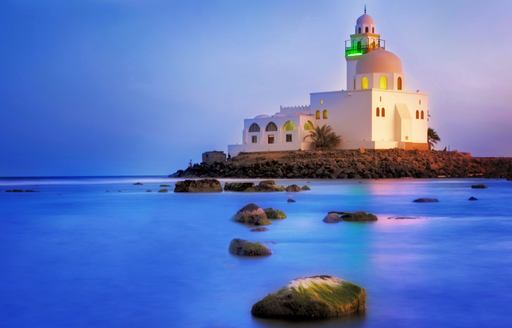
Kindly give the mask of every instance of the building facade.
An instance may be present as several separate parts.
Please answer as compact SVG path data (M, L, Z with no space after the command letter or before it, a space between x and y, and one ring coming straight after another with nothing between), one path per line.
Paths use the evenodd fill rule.
M341 139L340 149L387 149L394 148L427 150L428 146L427 139L429 108L427 95L419 91L410 91L406 89L406 80L400 58L386 49L385 41L379 37L373 18L365 13L357 19L354 33L345 43L345 58L347 63L346 90L310 93L310 105L291 107L281 107L279 112L273 115L261 115L245 120L241 145L228 145L228 152L232 157L242 152L308 150L312 148L311 139L307 137L316 126L329 125Z

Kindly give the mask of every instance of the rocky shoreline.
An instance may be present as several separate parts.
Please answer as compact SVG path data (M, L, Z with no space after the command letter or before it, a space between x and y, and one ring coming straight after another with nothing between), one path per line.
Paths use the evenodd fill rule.
M390 150L371 150L299 151L255 153L243 153L224 162L196 164L184 170L179 170L170 176L182 178L186 177L239 178L311 178L334 179L365 179L388 178L459 178L474 177L497 178L512 178L512 157L473 157L469 154L455 151L410 151L395 149Z

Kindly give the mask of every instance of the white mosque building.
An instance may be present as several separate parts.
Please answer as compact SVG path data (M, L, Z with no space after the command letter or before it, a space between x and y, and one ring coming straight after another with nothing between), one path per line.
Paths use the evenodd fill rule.
M228 146L228 155L235 156L241 152L308 150L312 148L311 141L307 136L315 126L329 125L341 139L340 149L386 149L395 148L428 150L427 137L429 104L427 95L419 91L410 91L406 89L406 80L400 58L385 48L385 41L380 38L373 18L366 14L366 8L365 13L357 19L355 31L345 43L345 56L347 64L347 90L310 93L310 105L287 107L281 107L279 112L273 115L259 115L253 118L245 119L242 140L242 144Z

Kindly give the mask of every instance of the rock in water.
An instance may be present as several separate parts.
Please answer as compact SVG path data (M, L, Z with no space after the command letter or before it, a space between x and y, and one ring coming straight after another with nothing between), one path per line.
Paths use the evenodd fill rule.
M222 192L222 188L220 182L215 179L201 179L199 180L186 180L177 182L175 186L174 192Z
M258 185L254 187L256 192L281 192L285 190L285 187L277 185L274 180L262 180Z
M144 184L140 182L136 182L132 184L135 185L140 186Z
M412 202L421 203L429 203L438 202L440 201L436 198L420 198L416 199Z
M297 201L292 198L288 198L287 202L290 203L294 203Z
M301 186L303 187L301 189L304 191L308 191L312 189L307 185L303 185L305 186Z
M475 184L470 187L473 189L485 189L488 187L484 184Z
M267 247L259 243L255 242L250 242L246 240L236 238L231 241L229 248L230 253L235 255L242 256L267 256L272 254L271 250Z
M259 226L262 225L268 225L272 223L268 218L264 210L260 207L254 203L250 203L242 208L235 214L234 219L235 221L246 224Z
M472 201L476 201L479 200L475 197L472 196L467 200Z
M284 219L287 217L285 213L282 211L277 209L271 208L265 208L264 210L266 214L268 219Z
M298 185L294 184L287 186L285 190L288 192L300 192L302 189Z
M267 296L255 304L253 306L251 311L254 316L265 318L270 318L292 320L315 320L341 317L353 314L361 314L365 312L366 294L365 289L346 281L332 276L322 275L296 279L292 281L285 287L272 294Z
M388 217L388 219L401 220L410 220L417 219L416 217L404 216L398 216L394 217Z
M353 222L369 222L378 220L377 216L373 214L361 211L356 212L329 212L323 220L326 223L337 223L342 221Z
M241 192L245 192L254 191L254 183L252 182L226 182L224 185L224 190L226 191Z
M249 231L253 232L261 232L268 231L268 228L264 227L256 227L258 228L254 228Z

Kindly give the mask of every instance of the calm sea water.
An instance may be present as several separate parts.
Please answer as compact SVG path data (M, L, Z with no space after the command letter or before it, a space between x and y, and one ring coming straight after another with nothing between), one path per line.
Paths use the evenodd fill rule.
M292 181L301 184L308 183L313 190L292 195L298 202L287 203L287 193L164 194L155 192L161 183L175 183L167 178L120 178L0 179L0 190L12 188L37 189L37 193L0 193L0 327L289 327L291 323L254 319L249 312L253 303L297 277L318 274L332 274L366 287L368 295L368 312L361 317L310 324L292 324L304 327L512 327L512 182L498 180L414 180L346 181ZM229 219L237 210L248 202L283 209L288 215L288 219L271 224L269 231L256 233ZM226 249L234 236L259 241L270 246L274 254L268 258L250 259L231 256ZM322 219L328 210L367 210L380 216L378 223L362 224L354 223L324 224ZM418 204L411 201L418 197L438 197L438 204ZM484 181L490 188L483 190L470 189L470 184ZM416 216L417 220L391 220L391 216ZM480 199L469 203L470 195ZM137 181L144 182L143 186L131 185Z

